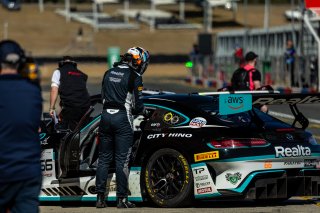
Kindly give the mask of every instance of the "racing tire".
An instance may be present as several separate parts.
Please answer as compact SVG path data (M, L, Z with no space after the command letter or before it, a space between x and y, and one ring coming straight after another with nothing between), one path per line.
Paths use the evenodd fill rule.
M167 148L156 151L150 158L144 170L143 175L143 183L146 189L148 195L151 201L155 204L161 207L165 207L170 208L187 206L188 204L190 205L193 198L193 177L192 172L186 158L182 154L175 150Z

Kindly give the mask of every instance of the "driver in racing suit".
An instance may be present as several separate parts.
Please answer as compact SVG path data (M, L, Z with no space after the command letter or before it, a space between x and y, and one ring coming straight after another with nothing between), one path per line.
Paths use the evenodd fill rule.
M96 183L97 199L96 208L102 208L106 207L105 198L106 184L108 176L108 169L115 156L117 187L117 208L133 208L136 206L128 201L128 182L129 170L128 165L131 153L131 149L133 144L133 114L140 114L144 112L144 107L141 99L143 86L142 75L146 69L149 61L149 52L140 47L132 47L121 58L120 62L115 63L113 67L104 74L102 85L102 90L103 110L99 130L100 137L99 152L99 159L96 177Z

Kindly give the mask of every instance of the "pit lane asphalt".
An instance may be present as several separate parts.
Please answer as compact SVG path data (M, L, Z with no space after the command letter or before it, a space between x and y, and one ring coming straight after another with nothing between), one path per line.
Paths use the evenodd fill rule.
M89 212L91 213L112 212L150 212L168 213L191 212L209 212L238 213L320 213L320 198L304 197L294 197L287 201L280 204L272 205L259 205L252 201L204 201L198 202L187 208L167 209L163 209L148 205L144 203L140 204L137 204L137 208L133 209L127 209L123 210L115 208L115 203L108 203L109 207L106 209L95 209L95 203L56 203L58 202L50 203L41 203L40 209L42 213L85 213ZM150 89L157 89L182 93L212 91L212 89L201 88L197 87L191 87L183 82L179 82L174 79L164 81L160 81L157 79L149 78L151 79L145 79L144 87ZM298 108L309 118L320 120L320 114L319 110L320 105L304 105ZM88 87L90 94L96 94L100 93L100 78L96 81L92 81L88 82ZM279 106L272 106L270 110L283 113L291 115L289 107ZM311 123L312 128L309 129L312 133L320 136L320 126ZM43 89L43 96L45 100L49 101L49 86L45 86Z
M275 205L269 204L260 205L252 201L204 201L198 202L191 207L187 208L166 208L164 209L156 207L138 203L137 208L133 209L117 209L114 202L112 203L108 203L109 208L103 209L95 209L95 203L92 202L88 203L53 203L56 205L54 207L51 203L44 203L40 208L41 213L97 213L106 212L110 213L115 212L132 212L136 213L141 212L166 213L178 213L182 212L186 213L189 212L196 213L200 212L205 213L219 212L228 213L320 213L320 204L313 200L304 198L300 198L296 197L289 200L280 204Z

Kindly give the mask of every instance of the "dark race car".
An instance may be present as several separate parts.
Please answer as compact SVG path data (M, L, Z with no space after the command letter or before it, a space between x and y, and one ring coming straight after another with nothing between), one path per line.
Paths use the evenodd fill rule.
M184 94L158 93L151 95L145 90L144 104L149 114L148 118L140 117L135 118L135 138L129 178L129 200L139 202L149 200L161 207L175 207L186 206L194 199L245 199L277 201L286 200L293 196L320 196L320 147L310 132L306 131L309 122L297 108L297 104L307 104L320 103L320 94L295 94L285 95L267 91L253 92L229 92ZM97 148L99 143L98 129L102 107L99 95L92 97L92 107L83 118L74 132L54 127L52 118L44 119L41 133L43 184L40 201L95 201L95 173L98 159ZM259 110L260 105L284 104L290 107L295 119L292 124L288 124ZM116 197L115 167L110 170L107 189L107 201L114 201Z

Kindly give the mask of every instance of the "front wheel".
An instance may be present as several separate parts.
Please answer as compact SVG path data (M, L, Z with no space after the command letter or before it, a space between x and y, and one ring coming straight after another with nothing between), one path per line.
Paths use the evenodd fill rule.
M150 158L148 162L144 171L144 183L146 187L147 192L152 201L156 204L161 207L168 207L172 208L185 206L190 203L193 193L193 178L191 170L186 158L182 154L175 150L166 148L156 151Z

